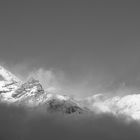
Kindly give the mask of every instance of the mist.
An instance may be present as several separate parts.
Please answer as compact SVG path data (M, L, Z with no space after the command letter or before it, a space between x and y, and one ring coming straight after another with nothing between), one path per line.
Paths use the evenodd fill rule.
M45 90L53 93L54 95L57 91L57 93L66 95L71 96L77 98L83 98L92 96L98 94L102 94L108 97L119 96L121 96L133 94L138 94L140 90L139 86L137 86L138 82L137 84L128 84L128 80L124 79L125 80L121 80L114 74L107 74L106 72L102 72L102 70L98 70L95 66L95 70L88 70L76 75L72 73L68 72L56 67L51 67L42 65L40 66L35 63L29 62L24 62L13 64L14 63L9 64L3 61L4 62L0 62L0 64L10 71L20 79L24 82L25 82L30 78L32 77L39 80ZM132 81L136 81L136 79L132 78Z
M43 112L34 108L35 109L24 108L17 106L9 106L5 104L0 104L0 115L1 113L0 120L0 139L3 140L39 140L37 139L44 140L48 139L51 140L59 140L57 139L66 140L94 140L92 139L101 140L123 140L125 139L130 140L135 139L133 140L138 140L140 136L140 125L138 121L126 121L126 117L122 116L121 116L117 118L113 116L110 114L86 114L77 116L73 115L64 115L55 113L53 114L48 114L47 112L43 111Z
M134 1L123 0L111 1L98 0L90 1L86 0L52 1L36 0L34 1L4 0L0 2L0 64L10 71L25 83L31 76L39 80L46 93L67 95L79 101L87 98L91 101L87 103L89 105L94 100L93 96L97 94L101 94L107 99L111 97L122 96L140 93L140 43L140 1ZM127 116L123 116L118 113L116 116L109 113L95 113L94 108L92 113L78 116L72 115L50 114L45 110L5 104L0 103L0 140L87 140L136 140L140 139L140 126L139 121L130 120ZM139 111L139 99L136 95L134 99L130 97L132 100L132 109ZM126 110L131 108L128 103ZM129 102L129 97L127 101ZM125 109L125 100L124 107Z

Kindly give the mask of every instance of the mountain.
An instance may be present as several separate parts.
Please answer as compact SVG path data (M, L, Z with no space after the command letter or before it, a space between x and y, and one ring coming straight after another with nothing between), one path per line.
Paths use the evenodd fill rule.
M49 89L45 91L39 81L33 78L31 78L24 82L20 80L20 79L10 72L1 66L0 67L0 77L1 75L2 79L0 82L0 102L4 102L10 104L25 106L29 108L37 107L38 108L42 108L46 110L51 113L60 112L58 113L68 114L72 114L74 113L79 114L84 113L88 111L98 113L110 113L116 116L124 115L135 120L140 120L140 94L133 94L122 96L117 96L109 98L102 94L98 94L82 99L74 99L64 95L61 95L60 92L55 89L55 95L54 92L53 88Z
M90 109L94 111L96 111L96 113L110 113L116 116L117 118L117 116L121 116L122 115L135 120L140 120L140 94L133 94L122 96L116 96L111 98L107 98L103 95L99 94L98 96L96 95L94 95L91 99L87 98L86 100L89 100L86 102L90 102Z
M3 78L5 81L11 81L12 82L17 81L15 82L20 82L20 79L13 74L9 71L3 67L1 65L0 67L0 74Z
M67 114L76 113L80 114L80 113L84 112L85 108L84 110L76 101L71 98L67 96L55 94L57 95L55 95L49 92L53 90L51 90L45 91L42 86L40 82L32 77L25 82L23 82L18 78L10 72L1 66L0 67L0 74L3 78L5 80L1 81L0 82L0 98L1 102L5 102L9 104L10 103L31 108L32 107L42 107L48 110L48 112L59 112Z
M16 89L20 86L21 82L21 80L9 71L3 67L1 65L0 68L0 76L4 79L0 81L0 100L7 100L12 101L12 100L11 96Z

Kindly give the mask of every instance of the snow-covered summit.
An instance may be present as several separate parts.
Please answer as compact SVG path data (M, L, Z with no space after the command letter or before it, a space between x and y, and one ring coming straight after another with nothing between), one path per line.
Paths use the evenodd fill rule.
M9 71L3 67L1 65L0 68L0 76L4 79L0 81L0 100L9 101L11 102L12 101L12 97L11 96L16 89L18 88L21 83L21 80Z
M44 108L50 112L59 112L68 114L75 113L81 113L84 111L76 101L69 97L64 95L57 94L57 90L55 88L55 95L52 87L45 91L42 86L40 82L34 78L33 77L29 78L26 82L23 82L13 74L1 66L0 67L0 74L3 78L5 80L1 81L0 82L0 101L3 102L10 103L23 106L30 107L40 107L40 106ZM59 90L58 93L60 92Z
M29 107L38 107L43 106L44 109L44 107L51 112L60 112L68 114L75 113L80 113L85 111L85 108L87 108L91 111L101 113L111 113L116 116L121 115L125 115L135 120L140 120L140 94L132 94L128 95L111 97L107 97L103 94L99 94L88 97L84 99L77 100L65 95L64 96L62 91L56 89L56 88L51 87L46 90L43 89L43 87L39 81L34 78L30 78L25 82L23 82L17 77L9 71L1 66L0 67L0 74L3 78L4 79L0 81L0 101L3 102L9 103L13 103L17 105L21 105Z
M94 100L91 105L92 107L91 109L95 111L95 110L99 113L110 113L116 116L120 115L124 115L131 118L135 120L140 120L140 94L129 94L131 95L118 96L114 96L116 97L109 98L102 100Z
M1 65L0 67L0 74L4 79L5 81L9 81L14 82L12 81L16 82L20 82L20 79L13 74L9 71L3 67Z

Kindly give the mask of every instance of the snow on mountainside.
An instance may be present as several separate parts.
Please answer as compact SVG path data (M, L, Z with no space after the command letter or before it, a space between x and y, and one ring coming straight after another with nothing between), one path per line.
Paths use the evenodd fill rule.
M30 107L42 107L46 109L50 112L59 112L67 114L75 113L79 114L90 110L92 113L92 111L98 113L110 113L116 116L121 115L125 115L135 120L140 120L140 94L133 94L122 96L123 97L118 96L110 98L108 98L102 94L98 94L91 97L85 98L86 99L75 100L67 96L56 94L61 92L56 90L51 90L55 88L52 87L46 91L45 92L43 88L39 81L31 77L28 81L24 82L23 82L18 78L10 72L1 66L0 67L0 76L2 76L4 80L0 80L0 100L1 102L12 103L18 105L20 105Z
M0 68L0 76L5 80L0 81L0 95L2 101L2 99L5 100L5 99L10 101L12 99L11 96L14 91L18 88L21 83L21 80L14 75L3 67L1 65Z
M96 110L96 112L101 113L110 113L116 116L120 115L124 115L129 117L135 120L140 120L140 94L133 94L131 95L127 95L120 97L118 96L106 99L102 99L104 98L98 100L94 100L94 101L91 106L92 110ZM92 98L94 98L93 96Z
M23 82L20 80L10 72L4 68L0 66L0 75L3 77L4 81L0 81L0 98L1 102L12 103L19 105L30 107L38 107L42 106L46 108L49 112L59 112L68 114L75 113L79 113L77 114L84 112L84 108L83 110L78 103L69 97L68 96L58 95L57 94L55 95L51 94L52 88L47 91L45 91L39 81L33 78L30 78L28 81L24 82Z
M12 96L16 101L14 102L20 105L25 105L29 107L45 107L50 112L59 112L69 114L73 113L77 113L79 114L84 112L84 108L83 110L78 103L69 97L68 96L60 95L55 95L48 93L50 92L44 91L44 90L42 86L39 82L40 81L33 79L35 78L32 78L27 81L27 82L23 84L16 90Z
M110 114L117 116L115 117L122 115L135 120L140 120L140 94L133 94L122 96L117 96L109 98L102 94L97 94L90 97L86 97L88 98L78 100L80 103L86 106L92 111L98 114L106 113L112 113Z
M5 67L0 66L0 74L4 79L6 81L11 81L12 82L13 81L20 82L20 79L18 78L13 74L4 68Z

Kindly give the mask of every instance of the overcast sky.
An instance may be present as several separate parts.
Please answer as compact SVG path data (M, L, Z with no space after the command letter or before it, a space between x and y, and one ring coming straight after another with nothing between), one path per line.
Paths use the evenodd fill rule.
M112 88L117 87L123 84L127 86L140 86L140 27L140 3L127 0L123 1L124 0L111 1L106 0L101 1L97 0L74 0L64 1L60 0L40 1L42 0L26 1L4 0L0 2L0 60L8 65L16 65L24 63L30 64L33 67L42 67L46 69L53 68L64 72L69 81L74 84L79 82L88 87L100 88L100 84L105 88Z

